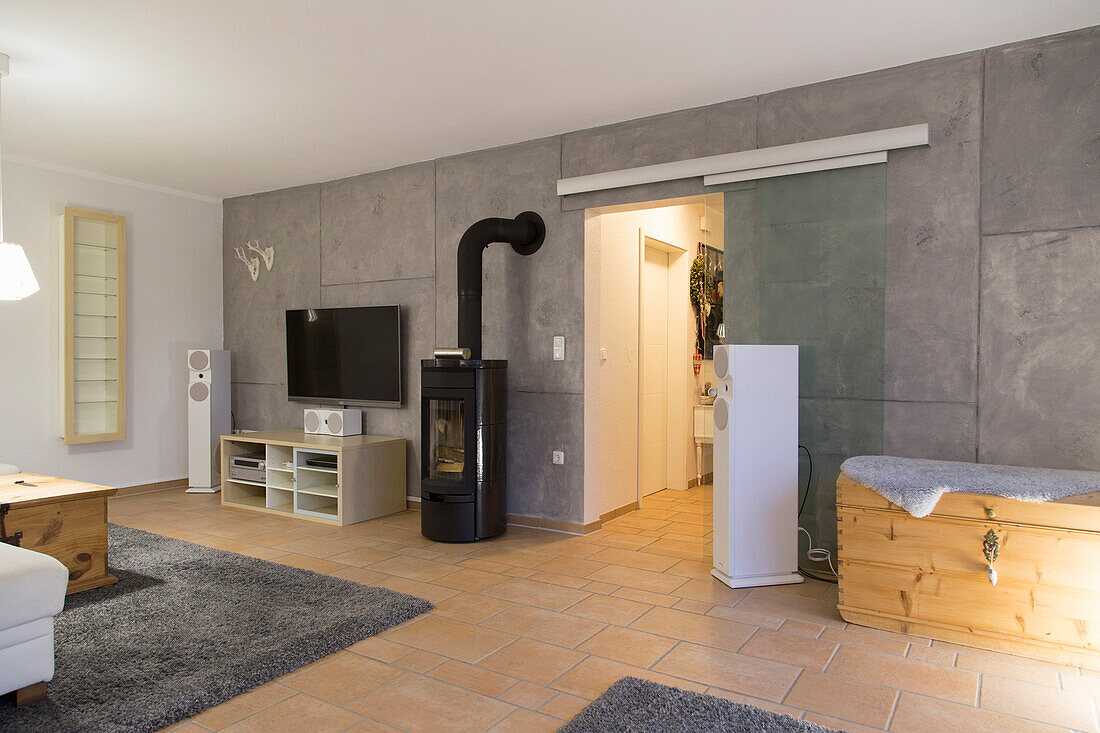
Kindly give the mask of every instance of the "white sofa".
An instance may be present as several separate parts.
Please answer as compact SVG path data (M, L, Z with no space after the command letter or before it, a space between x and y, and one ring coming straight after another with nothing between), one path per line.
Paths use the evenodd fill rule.
M16 703L31 702L45 694L45 684L54 676L54 616L63 609L68 580L68 570L61 562L50 556L0 542L0 694L16 691Z

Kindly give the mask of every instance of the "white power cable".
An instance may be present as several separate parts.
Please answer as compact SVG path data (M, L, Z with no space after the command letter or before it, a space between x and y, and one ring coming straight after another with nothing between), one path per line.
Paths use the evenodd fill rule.
M835 577L839 577L833 565L830 550L823 548L814 548L812 538L808 531L799 526L798 530L806 535L808 540L808 548L806 553L806 557L813 562L827 562L830 570Z

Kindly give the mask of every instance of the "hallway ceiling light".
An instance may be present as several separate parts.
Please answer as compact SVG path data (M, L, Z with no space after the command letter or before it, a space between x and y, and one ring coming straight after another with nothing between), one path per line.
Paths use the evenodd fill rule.
M21 245L5 242L3 235L3 219L2 184L0 184L0 300L21 300L39 291L39 286L31 268L29 261ZM10 69L10 60L7 55L0 53L0 79L8 74Z

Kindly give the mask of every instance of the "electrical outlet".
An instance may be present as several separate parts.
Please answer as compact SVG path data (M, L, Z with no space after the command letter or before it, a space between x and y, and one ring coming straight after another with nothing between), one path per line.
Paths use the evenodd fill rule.
M558 450L552 451L552 463L556 465L564 465L564 451Z
M552 343L552 358L556 361L565 361L565 336L554 336Z

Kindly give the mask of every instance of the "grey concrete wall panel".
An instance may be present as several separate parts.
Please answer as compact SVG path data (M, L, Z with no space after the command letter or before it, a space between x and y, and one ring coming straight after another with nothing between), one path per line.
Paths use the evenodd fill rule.
M884 417L884 453L888 455L941 460L972 461L976 459L976 404L916 402L886 402Z
M583 474L584 420L583 395L522 392L509 391L508 474L507 513L580 523L584 521L583 502ZM552 450L565 451L565 465L552 465L551 457Z
M563 136L561 164L562 177L571 177L752 149L756 144L756 98L748 98L648 117L571 133Z
M324 307L387 305L400 305L402 324L402 383L403 403L400 408L376 407L363 407L364 433L398 436L406 439L408 496L420 496L420 360L431 358L434 347L435 319L433 278L418 279L323 286L321 301Z
M1058 229L1100 225L1100 61L1100 26L1070 33L1006 46L987 51L983 142L982 221L984 234Z
M1093 470L1100 469L1100 292L1095 278L1100 271L1100 227L1054 232L989 236L984 239L982 282L981 390L979 416L979 458L981 462Z
M317 306L320 300L320 218L319 213L320 185L313 185L272 192L226 201L223 258L224 346L233 353L233 381L274 384L286 384L285 332L285 310ZM273 269L268 272L261 261L258 279L253 282L244 263L236 259L234 249L249 240L258 240L261 248L272 246L275 252Z
M886 395L889 399L974 402L976 373L978 252L979 152L982 56L979 52L939 59L765 95L759 98L759 146L765 147L924 122L931 124L932 146L890 152L887 171Z
M286 429L303 429L303 409L311 405L288 401L286 384L234 383L232 398L235 428L257 430Z
M435 167L432 161L325 183L321 187L321 267L322 285L428 277L435 275Z
M438 346L454 346L457 338L456 252L461 236L470 225L485 217L512 217L524 210L534 210L544 218L547 230L545 243L537 253L526 257L518 256L506 245L491 245L484 254L483 353L486 358L509 358L509 389L579 393L583 392L583 312L584 292L583 213L561 211L555 188L560 169L560 138L551 138L437 161L437 223L436 340ZM549 358L552 336L561 334L567 338L566 361L556 363Z

